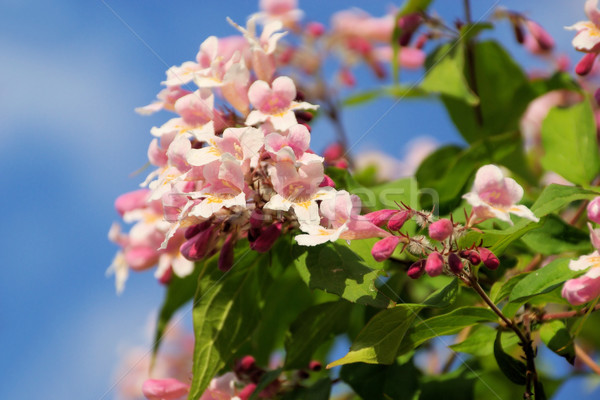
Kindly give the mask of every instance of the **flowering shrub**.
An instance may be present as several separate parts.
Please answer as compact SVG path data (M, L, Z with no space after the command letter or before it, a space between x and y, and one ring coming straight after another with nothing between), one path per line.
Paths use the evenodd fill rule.
M599 152L593 65L598 52L600 13L595 0L584 3L590 21L575 24L574 48L586 53L571 76L566 59L554 53L554 40L539 24L522 14L499 8L487 22L472 22L467 0L464 19L451 26L436 15L429 0L413 0L379 18L353 8L333 15L330 27L306 20L295 0L260 0L260 11L249 17L244 27L229 19L234 37L207 37L193 60L170 68L156 101L136 110L143 115L163 110L176 114L159 127L152 127L148 156L152 169L141 188L117 198L116 207L125 222L134 224L127 234L115 223L108 237L121 248L109 269L115 275L117 292L123 291L130 272L154 268L156 278L166 286L166 296L158 318L153 351L161 361L161 343L173 314L192 300L194 346L175 359L178 367L148 366L148 378L128 398L171 399L329 398L333 384L343 381L361 398L430 398L441 393L450 398L518 397L544 399L557 387L535 366L538 349L544 346L572 363L580 359L596 372L600 370L581 347L591 339L582 327L597 307L600 290L600 229L592 225L600 223ZM342 105L355 106L380 96L439 98L465 143L433 149L424 141L403 164L405 171L386 171L385 158L353 156L339 116ZM480 34L505 21L512 26L516 41L549 64L550 74L527 75L497 41L480 39ZM417 355L430 353L430 339L453 334L452 356L435 371L423 371L414 364ZM311 149L312 122L316 118L329 118L337 128L338 138L320 155ZM361 87L354 72L363 66L382 82L379 87L339 100L343 89ZM327 363L326 354L341 334L353 342L345 356ZM414 82L400 81L398 71L405 68L422 69L424 78ZM327 370L342 365L339 377L332 379ZM334 62L334 80L323 79Z

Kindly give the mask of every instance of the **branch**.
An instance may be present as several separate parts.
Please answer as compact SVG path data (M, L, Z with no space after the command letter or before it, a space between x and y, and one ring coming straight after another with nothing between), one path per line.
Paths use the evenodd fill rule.
M595 373L600 376L600 367L582 348L576 343L574 343L576 357L586 365Z
M563 312L551 313L546 313L541 315L537 318L538 322L545 322L557 319L563 319L575 317L579 316L584 315L590 311L589 307L588 307L577 310ZM593 311L600 310L600 303L591 309Z

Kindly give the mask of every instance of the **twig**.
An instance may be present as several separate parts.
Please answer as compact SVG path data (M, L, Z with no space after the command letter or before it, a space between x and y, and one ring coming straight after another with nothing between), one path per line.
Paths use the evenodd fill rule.
M574 343L576 357L586 365L595 373L600 376L600 367L582 348L576 343Z
M523 270L523 272L528 272L532 271L538 267L542 261L544 257L540 254L536 254Z
M563 319L575 317L583 315L590 311L590 307L586 307L579 310L568 311L564 312L550 313L540 315L537 319L540 322L544 322L559 319ZM593 307L592 311L600 310L600 304Z

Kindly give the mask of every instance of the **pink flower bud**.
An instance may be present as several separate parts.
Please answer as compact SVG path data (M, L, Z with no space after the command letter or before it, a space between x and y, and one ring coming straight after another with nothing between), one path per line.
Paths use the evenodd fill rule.
M581 59L576 66L575 71L578 75L583 76L587 75L591 70L595 61L597 54L595 53L586 53Z
M382 209L384 210L375 211L364 215L370 222L379 227L381 227L388 223L391 217L397 213L398 213L398 210L390 209Z
M240 360L236 363L235 370L236 374L241 375L247 374L253 371L256 367L256 362L254 357L249 355L248 355L246 356L245 356Z
M301 110L295 110L294 113L299 123L306 123L310 122L313 118L313 114L309 112Z
M278 222L271 225L264 229L260 232L255 240L250 243L250 248L260 253L263 253L269 251L281 234L281 230L282 224Z
M308 34L316 38L322 36L325 32L326 30L324 25L320 23L316 22L309 22L306 26L306 30Z
M600 224L600 197L596 197L588 204L587 209L587 216L590 221Z
M448 257L448 264L451 270L456 274L457 274L462 271L462 270L464 266L462 261L459 256L455 253L450 253Z
M230 234L226 239L220 251L218 262L218 268L222 271L226 272L233 266L234 256L234 248L237 241L237 234Z
M462 258L467 259L473 266L478 265L481 261L480 255L475 251L471 250L461 250L459 254Z
M453 231L453 225L451 221L447 219L441 219L429 225L429 235L433 240L443 241L451 235Z
M320 183L319 187L330 187L335 188L335 183L328 175L324 175L323 181Z
M409 268L407 272L407 275L412 279L417 279L421 276L422 276L425 271L425 268L426 260L423 259L416 262L412 264Z
M347 160L343 159L339 159L341 160L337 160L333 165L334 167L342 169L346 169L348 168L348 164Z
M254 392L257 386L255 383L250 383L241 390L237 395L241 400L248 400Z
M173 269L170 265L158 279L160 283L164 285L168 285L170 282L172 278L173 274Z
M404 210L397 213L390 218L388 223L387 226L389 230L393 231L397 231L401 229L404 224L411 216L411 212L407 210Z
M439 275L442 273L444 265L444 260L441 254L437 252L431 252L427 258L425 266L425 271L429 276L434 277Z
M142 391L145 397L149 400L175 400L186 395L189 391L189 385L186 384L176 379L168 378L170 379L147 379L142 386Z
M499 259L488 249L484 247L478 247L477 249L481 257L481 260L485 266L486 267L491 270L494 270L498 268L499 264Z
M146 207L148 205L147 200L149 193L150 193L148 189L140 189L135 191L130 192L120 195L115 201L115 207L118 213L122 216L127 212L138 209Z
M353 73L347 68L342 68L339 73L339 76L340 80L345 86L350 87L354 87L356 84L356 79Z
M600 295L600 278L591 278L585 275L578 278L571 279L565 282L561 293L563 298L567 299L567 301L573 305L580 305L591 301Z
M371 253L373 257L376 261L381 262L389 258L392 254L399 243L400 242L400 238L396 236L389 236L375 243L372 249Z
M323 157L324 157L326 162L328 163L332 163L336 160L341 159L344 155L344 147L339 143L333 143L326 148L323 153Z

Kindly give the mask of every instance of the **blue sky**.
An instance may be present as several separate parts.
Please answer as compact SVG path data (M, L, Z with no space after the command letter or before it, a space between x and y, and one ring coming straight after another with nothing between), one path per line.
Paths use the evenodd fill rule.
M118 218L112 204L117 195L136 188L142 177L130 175L145 164L150 127L166 122L167 116L140 117L132 110L153 100L167 67L194 58L200 43L209 35L225 36L235 33L225 20L226 15L241 23L257 8L254 1L230 0L117 2L113 1L83 1L0 0L0 48L3 56L0 65L0 180L4 194L0 201L5 213L0 229L3 278L0 282L0 341L2 345L0 398L91 399L112 399L111 378L120 353L129 346L146 343L145 326L161 302L163 290L149 273L132 275L122 296L116 297L112 280L103 276L117 248L105 238L111 223ZM460 142L441 106L434 101L401 102L373 128L371 133L357 143L356 150L379 149L395 157L402 157L404 144L415 136L429 135L441 142ZM555 36L560 51L574 54L569 45L572 35L561 28L583 18L583 1L552 1L540 2L504 1L509 8L528 11ZM388 2L311 0L299 2L311 19L326 22L333 11L355 5L380 16L387 8ZM387 99L343 115L351 143L355 143L393 103ZM322 122L314 127L313 149L320 150L333 139L332 128ZM459 13L458 0L437 0L433 8L451 20ZM519 58L531 65L535 62L516 46L506 25L496 32ZM473 15L477 19L496 2L488 0L476 0Z

